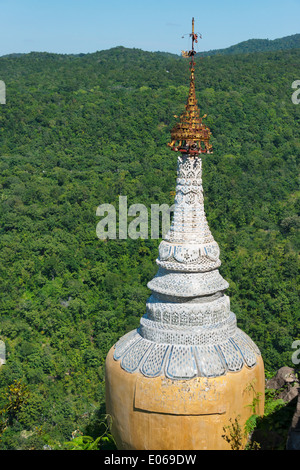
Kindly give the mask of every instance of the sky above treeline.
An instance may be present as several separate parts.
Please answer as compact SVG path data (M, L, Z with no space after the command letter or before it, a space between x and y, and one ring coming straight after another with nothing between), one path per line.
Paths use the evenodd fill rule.
M0 56L12 53L27 53L33 51L70 54L89 53L118 46L141 49L147 51L162 51L180 54L182 50L190 50L190 37L192 17L195 17L195 31L201 33L202 37L196 46L197 51L225 48L249 39L275 39L295 34L300 32L300 0L213 0L206 2L199 0L191 0L187 2L183 0L20 0L0 0Z

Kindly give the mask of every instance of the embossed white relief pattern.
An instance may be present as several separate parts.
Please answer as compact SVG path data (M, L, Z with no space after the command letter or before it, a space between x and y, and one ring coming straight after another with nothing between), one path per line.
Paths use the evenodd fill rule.
M139 372L149 377L163 375L171 379L190 379L196 376L215 377L231 372L239 371L242 367L254 367L260 352L254 342L237 327L236 317L230 308L230 299L224 292L230 285L222 277L218 269L221 265L219 248L210 231L205 215L202 182L202 163L200 157L178 156L178 163L174 216L169 231L160 244L157 262L158 266L157 275L147 284L152 293L146 304L146 312L141 318L139 328L123 336L115 345L114 358L120 362L122 368L130 373Z

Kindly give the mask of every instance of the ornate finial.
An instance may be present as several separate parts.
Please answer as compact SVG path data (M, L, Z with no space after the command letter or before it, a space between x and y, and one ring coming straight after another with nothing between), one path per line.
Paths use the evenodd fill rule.
M190 86L188 98L186 106L186 110L180 117L180 122L175 125L171 132L171 141L168 145L173 150L193 156L204 153L212 153L212 147L209 142L211 134L210 129L202 123L202 119L207 116L200 117L200 112L197 103L195 91L195 64L194 57L196 53L193 43L198 42L198 35L194 31L194 17L192 20L192 33L189 35L192 39L192 49L188 52L182 51L182 55L185 57L191 57L190 68Z

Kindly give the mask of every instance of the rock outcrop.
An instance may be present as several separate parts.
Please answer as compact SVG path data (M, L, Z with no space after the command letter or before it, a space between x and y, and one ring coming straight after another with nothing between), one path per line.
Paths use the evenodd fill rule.
M295 400L297 401L296 407L288 434L286 449L289 450L300 450L300 385L296 370L290 367L283 367L279 369L274 377L267 381L266 386L267 389L274 389L281 392L276 397L283 399L287 404Z

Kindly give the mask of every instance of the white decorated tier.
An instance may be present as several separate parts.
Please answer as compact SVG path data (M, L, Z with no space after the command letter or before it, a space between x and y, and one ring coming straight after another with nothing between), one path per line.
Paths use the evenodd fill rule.
M121 367L129 373L139 372L148 377L164 376L174 380L191 379L195 377L216 377L241 370L244 365L251 368L255 366L260 352L251 339L237 327L236 317L230 308L230 300L224 291L230 286L217 269L221 266L219 246L212 236L205 216L202 182L202 162L200 156L180 155L178 160L176 192L174 213L170 230L160 244L157 262L159 267L156 276L147 285L152 292L146 304L146 312L141 319L139 327L122 337L115 345L114 359L120 362Z

